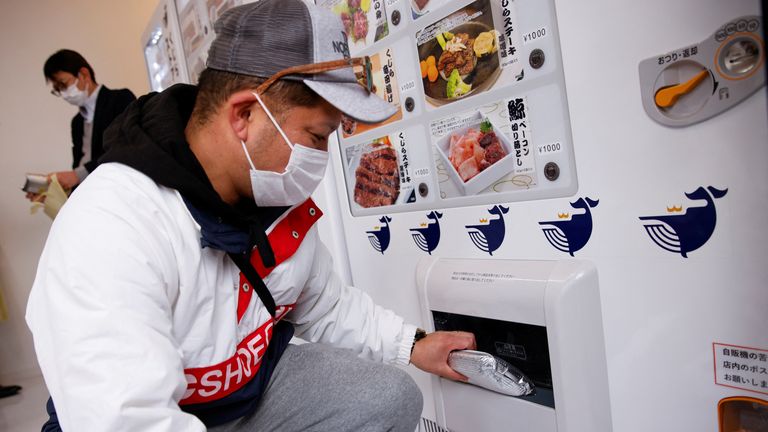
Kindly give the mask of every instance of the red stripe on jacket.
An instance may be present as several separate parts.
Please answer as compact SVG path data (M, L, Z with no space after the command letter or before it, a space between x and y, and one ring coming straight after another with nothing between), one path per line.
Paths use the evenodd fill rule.
M178 405L196 404L209 402L223 398L240 389L256 375L261 365L262 358L267 349L272 336L272 329L275 323L293 309L295 305L278 306L276 313L276 321L270 319L253 332L247 336L238 344L234 355L225 361L212 366L184 369L185 377L187 384L187 390Z
M272 329L275 324L294 308L296 304L277 306L275 319L269 318L254 331L240 341L231 357L215 365L205 367L189 368L184 369L188 389L178 404L182 405L205 403L223 398L240 389L256 375L261 365L261 360L269 345L272 335ZM311 228L322 215L322 211L309 199L300 205L292 209L283 219L279 220L267 236L275 256L276 265L268 268L264 266L256 249L251 254L251 263L262 278L270 274L275 267L293 256ZM240 272L237 309L238 324L249 307L253 296L253 290L244 275Z
M255 249L252 251L250 261L263 280L277 266L292 256L296 251L310 229L323 214L311 198L300 205L292 209L283 219L279 221L268 235L268 240L274 252L276 264L274 267L265 267L259 255ZM240 273L238 302L237 307L237 322L239 323L249 306L253 295L253 288L242 273Z

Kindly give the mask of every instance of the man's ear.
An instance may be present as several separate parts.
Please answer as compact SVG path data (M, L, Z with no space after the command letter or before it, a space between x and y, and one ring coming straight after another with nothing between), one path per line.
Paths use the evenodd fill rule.
M78 70L78 74L76 75L84 77L85 81L89 83L93 81L90 72L87 68L83 66Z
M242 90L232 94L226 101L225 106L227 113L227 118L232 128L239 139L245 141L247 138L249 125L255 120L254 116L258 110L257 102L251 90Z

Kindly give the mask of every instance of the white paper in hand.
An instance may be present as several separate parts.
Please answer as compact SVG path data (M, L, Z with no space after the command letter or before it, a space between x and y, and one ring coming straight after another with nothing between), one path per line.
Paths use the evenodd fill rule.
M68 196L61 185L54 174L51 179L51 183L48 185L47 190L42 193L44 200L43 202L39 202L33 203L31 210L31 214L35 214L41 206L45 214L49 216L53 220L68 198Z

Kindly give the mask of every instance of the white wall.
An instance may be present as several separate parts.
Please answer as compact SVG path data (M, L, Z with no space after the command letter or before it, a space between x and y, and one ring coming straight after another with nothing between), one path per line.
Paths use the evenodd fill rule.
M0 286L8 307L9 319L0 323L0 384L38 373L31 337L24 320L26 302L34 277L38 259L51 224L50 219L42 213L29 215L29 205L20 189L23 184L25 172L46 172L68 169L71 163L70 119L76 112L75 108L52 96L45 84L42 68L47 57L58 49L67 48L80 52L95 70L97 81L112 88L130 88L137 96L147 92L148 88L140 37L158 1L154 0L72 0L68 1L50 0L20 1L1 0L0 5L0 150Z

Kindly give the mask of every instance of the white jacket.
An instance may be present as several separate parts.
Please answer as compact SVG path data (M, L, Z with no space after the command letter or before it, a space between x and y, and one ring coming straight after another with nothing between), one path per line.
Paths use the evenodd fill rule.
M225 252L200 247L200 230L177 191L160 186L140 172L121 164L103 164L84 181L56 218L42 254L28 304L26 319L33 334L38 359L64 431L205 431L205 426L194 416L181 411L178 403L212 401L232 392L254 375L271 334L272 318ZM321 214L311 201L293 208L269 228L270 243L275 246L278 265L264 279L278 306L278 315L295 324L297 337L353 349L368 359L407 365L415 329L392 312L375 305L369 296L356 288L345 286L334 272L329 252L319 240L314 223Z

